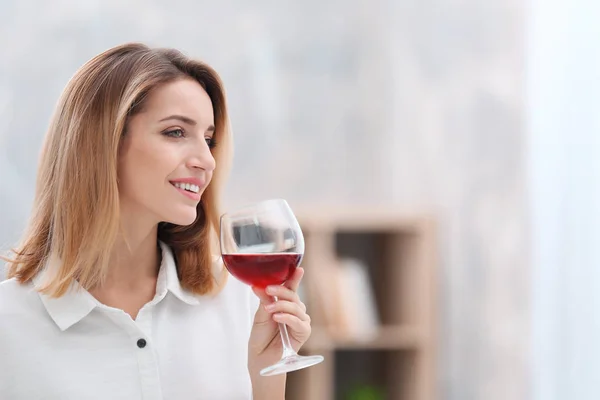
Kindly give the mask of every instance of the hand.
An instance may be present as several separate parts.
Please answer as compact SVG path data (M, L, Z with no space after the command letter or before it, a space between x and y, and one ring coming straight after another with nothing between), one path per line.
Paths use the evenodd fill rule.
M274 364L281 358L283 349L278 324L283 323L287 326L290 342L294 350L298 351L308 339L311 333L311 320L306 311L306 306L299 298L296 292L304 273L302 268L298 267L290 279L282 286L269 286L265 290L253 287L253 291L259 298L261 303L255 315L254 322L249 342L249 370L256 372L265 367ZM274 302L272 296L276 296L278 301Z

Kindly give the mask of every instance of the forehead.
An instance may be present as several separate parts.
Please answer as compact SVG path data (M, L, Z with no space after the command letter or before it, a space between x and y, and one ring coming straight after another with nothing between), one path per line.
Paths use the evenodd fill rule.
M190 78L185 78L164 84L152 90L146 99L143 108L143 113L153 117L160 118L167 117L171 115L182 115L195 120L204 125L214 125L214 114L211 100L204 88L196 81Z

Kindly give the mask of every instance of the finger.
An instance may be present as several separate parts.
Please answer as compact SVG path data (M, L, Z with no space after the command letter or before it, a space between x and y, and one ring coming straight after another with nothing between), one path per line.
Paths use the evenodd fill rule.
M300 336L306 336L310 333L311 329L309 322L300 320L299 318L293 315L284 313L277 313L273 315L273 320L279 323L282 323L286 325L294 332L290 333Z
M266 290L258 287L252 287L252 289L255 294L260 300L261 304L265 305L273 303L274 300L273 300L272 296L271 296L264 291Z
M288 288L283 286L275 286L271 287L267 287L266 295L271 295L276 297L278 301L286 300L297 304L301 307L304 312L306 312L306 306L301 300L296 292L294 292Z
M291 278L286 281L284 285L293 291L296 292L298 288L304 274L304 269L300 267L297 267L294 272L294 273Z
M264 306L266 311L270 313L287 313L295 316L304 321L310 321L310 317L306 314L306 310L302 307L302 303L298 303L281 300Z
M280 300L286 300L299 303L300 301L298 294L294 291L285 286L268 286L266 289L266 294L277 297Z

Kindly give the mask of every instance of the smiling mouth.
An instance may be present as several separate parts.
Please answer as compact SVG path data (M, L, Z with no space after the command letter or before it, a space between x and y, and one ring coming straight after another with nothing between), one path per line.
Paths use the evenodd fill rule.
M200 189L199 186L193 184L176 182L175 182L171 184L177 188L188 191L188 192L198 194Z

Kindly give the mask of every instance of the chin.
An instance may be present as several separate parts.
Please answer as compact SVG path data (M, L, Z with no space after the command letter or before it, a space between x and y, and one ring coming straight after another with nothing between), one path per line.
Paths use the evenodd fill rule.
M186 226L190 225L194 223L197 217L197 213L196 208L187 212L181 212L173 213L164 216L163 221L176 225L182 226Z

